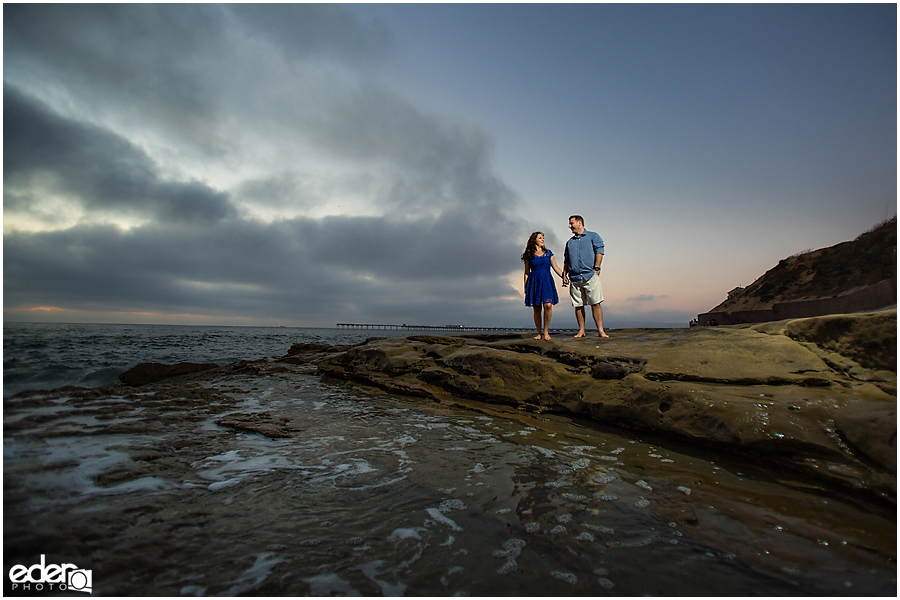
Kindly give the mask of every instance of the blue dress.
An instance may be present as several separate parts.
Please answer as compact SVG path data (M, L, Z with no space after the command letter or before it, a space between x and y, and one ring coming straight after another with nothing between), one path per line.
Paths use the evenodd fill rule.
M547 250L544 255L539 257L535 256L530 262L531 270L525 286L525 305L530 306L540 306L546 303L557 304L559 300L556 287L551 270L551 262L552 252Z

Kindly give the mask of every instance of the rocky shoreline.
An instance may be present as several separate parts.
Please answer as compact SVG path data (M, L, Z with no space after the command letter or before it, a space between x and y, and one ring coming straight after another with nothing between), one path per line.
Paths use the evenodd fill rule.
M711 328L616 330L606 339L557 336L550 342L535 340L528 334L415 335L404 338L371 338L357 345L294 344L285 356L225 365L182 363L171 365L143 362L119 377L128 388L180 391L208 380L231 376L256 377L279 373L315 373L400 394L478 410L497 404L533 414L554 413L582 419L593 426L640 431L707 455L720 456L786 485L867 504L891 514L896 512L897 419L896 354L896 310ZM287 424L267 421L259 415L231 415L221 426L278 438L293 435ZM115 392L112 388L72 389L72 396L96 397Z
M282 361L316 365L322 374L378 387L388 391L448 403L464 400L515 407L524 411L561 413L589 419L597 424L650 431L715 452L719 451L756 466L784 484L838 494L890 508L896 506L896 310L851 315L836 315L746 326L688 329L641 329L613 331L609 340L558 338L546 343L524 335L413 336L397 339L373 338L351 348L296 344Z
M740 327L612 331L610 339L562 337L544 343L519 334L374 338L355 345L295 344L286 355L224 365L143 363L121 375L122 385L23 392L4 399L5 568L38 563L42 553L92 571L100 595L317 594L319 577L337 573L374 594L358 563L407 565L409 547L392 532L415 532L437 568L446 568L444 520L410 530L410 518L452 497L470 507L459 513L459 547L477 548L518 535L536 562L522 565L522 590L534 590L533 571L559 569L556 561L579 557L579 572L589 573L613 554L621 590L646 591L643 573L620 572L674 547L673 569L688 564L707 573L709 556L719 556L720 577L699 592L738 589L747 568L777 596L786 590L895 595L896 583L896 311ZM467 580L493 586L498 567L476 558L466 562ZM409 583L427 595L448 590L427 567ZM567 534L561 520L583 523ZM546 582L544 595L566 595ZM693 585L697 571L681 572Z

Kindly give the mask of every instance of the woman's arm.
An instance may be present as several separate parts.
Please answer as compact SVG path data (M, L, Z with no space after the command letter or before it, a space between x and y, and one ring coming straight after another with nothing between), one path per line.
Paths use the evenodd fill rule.
M527 281L529 276L530 270L530 265L529 261L523 261L525 266L524 267L524 285L528 286L527 285Z
M551 256L551 266L555 273L563 279L565 279L562 271L557 264L555 260L555 257Z

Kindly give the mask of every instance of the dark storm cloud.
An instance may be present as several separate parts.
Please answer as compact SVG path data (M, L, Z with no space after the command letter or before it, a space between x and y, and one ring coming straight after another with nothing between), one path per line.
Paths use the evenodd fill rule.
M343 66L370 66L389 54L392 42L384 26L362 24L338 6L320 5L111 4L5 4L4 9L4 77L26 91L45 90L47 81L64 87L75 108L105 112L124 123L151 126L212 157L242 152L234 140L234 116L239 114L242 122L257 121L253 129L283 132L286 124L298 122L305 107L322 102L323 91L305 88L297 72L273 59L276 54L291 62L306 59L338 61Z
M212 220L233 216L236 212L226 195L196 181L183 183L164 181L153 163L143 151L126 140L101 128L60 117L38 101L4 84L4 180L5 206L20 210L28 210L22 203L34 200L32 195L17 193L29 188L36 179L50 180L55 190L73 196L87 209L124 211L131 214L148 215L167 220Z
M4 236L4 285L6 306L25 306L39 298L40 304L99 310L174 311L208 313L220 311L254 316L301 319L331 315L335 320L354 320L365 315L428 323L437 315L458 316L466 306L476 316L492 309L483 304L486 299L516 294L503 278L519 249L466 220L450 217L445 220L400 223L384 218L357 218L297 219L266 224L239 220L222 221L200 230L185 225L145 226L123 232L108 226L79 226L61 231L28 234L14 232ZM445 241L444 235L470 241L454 248L455 240Z
M506 278L521 267L518 258L527 235L516 213L516 195L492 172L490 139L478 127L429 115L402 97L364 78L347 77L347 69L368 69L391 54L391 38L378 23L364 24L334 5L5 5L4 209L37 213L46 192L73 202L94 215L127 213L143 217L141 226L123 229L89 218L66 230L35 232L14 231L4 236L4 302L6 307L55 306L83 310L169 312L326 322L373 319L404 322L490 322L516 293ZM341 204L343 197L362 204L375 216L308 218L297 213ZM202 168L221 169L248 167L230 179L228 190L180 176ZM161 163L167 159L178 175L168 175ZM276 217L270 222L254 220L250 213Z
M371 274L396 282L411 281L431 285L433 281L446 279L455 280L481 275L498 277L510 272L510 258L516 259L517 244L504 235L499 235L491 221L482 221L467 214L446 212L438 218L422 218L397 221L382 217L332 217L319 221L303 219L290 222L290 235L302 240L326 267L348 273Z
M303 177L303 172L285 173L286 169L303 169L288 158L299 147L311 148L314 155L376 170L380 177L370 199L380 206L401 211L426 207L431 211L463 204L475 210L509 209L514 195L490 170L491 141L478 128L429 116L400 96L373 83L360 84L316 63L310 67L304 59L331 59L352 70L389 56L392 46L389 33L378 23L363 24L340 7L330 5L4 5L4 75L20 89L49 96L63 88L72 111L104 115L103 119L166 138L166 152L182 156L189 147L204 156L249 165L266 155L283 161L277 181L271 175L255 176L257 184L246 190L259 201L260 183L281 186L273 192L291 191L284 186Z
M279 207L287 205L300 206L307 206L314 203L318 198L317 194L306 189L304 182L298 174L289 172L283 172L272 175L249 179L242 182L234 190L236 197L252 203L262 204Z
M352 63L381 61L392 54L393 42L390 32L381 23L362 24L338 5L320 4L281 4L273 5L251 4L229 5L226 9L240 21L242 28L262 39L272 41L290 58L313 56L333 56Z
M312 139L320 146L339 156L364 162L385 161L394 169L382 195L386 205L399 209L440 207L450 204L462 205L471 210L499 210L511 208L514 202L514 194L490 169L491 142L480 129L460 123L441 121L423 113L407 101L384 89L369 86L334 99L327 111L320 112L309 128Z
M69 92L99 106L124 105L126 111L140 106L153 119L196 134L208 127L216 87L205 69L205 61L199 58L226 51L221 10L212 5L64 4L4 4L4 69L23 83L35 84L48 79L66 87Z

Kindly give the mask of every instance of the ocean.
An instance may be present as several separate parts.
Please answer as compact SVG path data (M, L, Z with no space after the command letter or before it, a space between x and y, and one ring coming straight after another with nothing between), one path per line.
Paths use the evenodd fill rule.
M142 362L176 363L181 362L215 363L221 366L238 361L285 355L293 343L356 344L370 337L401 337L415 333L401 330L356 330L331 328L264 327L100 324L12 323L3 323L3 396L8 397L23 390L52 389L67 385L94 387L118 383L118 375Z

